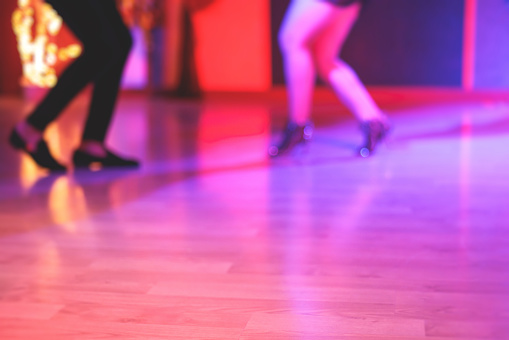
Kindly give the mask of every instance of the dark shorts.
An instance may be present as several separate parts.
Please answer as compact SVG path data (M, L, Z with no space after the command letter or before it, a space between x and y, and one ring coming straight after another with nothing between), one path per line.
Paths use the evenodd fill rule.
M342 7L346 7L355 3L364 3L364 0L322 0L328 2L334 5Z

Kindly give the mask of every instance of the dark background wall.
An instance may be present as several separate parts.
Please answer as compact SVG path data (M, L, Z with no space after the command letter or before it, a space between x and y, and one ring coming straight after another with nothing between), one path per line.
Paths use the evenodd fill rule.
M464 11L464 0L370 0L364 8L345 45L341 55L358 73L361 79L368 85L403 86L447 86L460 87L462 82L463 33ZM284 80L281 57L276 36L289 0L271 0L273 48L273 83L284 84Z

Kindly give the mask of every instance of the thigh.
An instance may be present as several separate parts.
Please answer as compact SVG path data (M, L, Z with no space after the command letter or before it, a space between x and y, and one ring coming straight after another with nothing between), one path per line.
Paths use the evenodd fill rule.
M62 18L65 23L73 33L83 44L85 49L96 44L101 34L100 26L96 24L102 20L100 15L92 4L87 0L46 0L46 2L50 4Z
M336 59L345 41L349 34L351 29L358 17L361 7L360 3L358 2L346 7L335 7L334 14L330 16L325 28L321 32L321 33L317 38L313 47L314 51L319 58L330 60Z
M308 44L313 42L327 26L327 24L333 16L335 11L335 7L329 3L319 0L292 0L284 18L279 34L281 44L289 43L300 44Z
M131 36L116 6L115 0L46 0L57 12L63 19L66 24L81 42L83 43L85 50L100 49L106 52L114 50L130 44Z
M115 43L115 41L121 38L125 38L127 34L130 35L129 30L125 24L123 19L120 14L116 4L116 0L86 0L94 7L99 14L100 18L99 22L103 32L106 34L111 43Z

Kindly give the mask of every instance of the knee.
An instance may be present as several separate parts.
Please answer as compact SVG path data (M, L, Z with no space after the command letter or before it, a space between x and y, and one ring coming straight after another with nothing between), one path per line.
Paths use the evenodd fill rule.
M108 47L104 51L104 59L110 61L114 61L125 60L129 54L131 49L133 45L133 39L131 35L129 30L127 28L114 35L107 41Z
M279 32L278 36L278 40L281 51L285 54L290 53L295 50L307 48L308 43L305 38L300 35L296 30L283 27Z
M127 57L131 50L133 45L133 39L131 34L129 30L127 28L120 34L119 35L117 41L117 45L115 51L119 56L123 58Z
M126 60L133 45L133 39L127 27L123 32L113 35L100 35L100 39L91 39L87 41L83 41L83 52L82 57L87 60L87 64L94 69L101 69L113 63L122 63Z
M104 63L105 54L107 57L110 53L111 46L110 46L100 39L95 41L83 42L83 50L82 57L86 59L91 66L96 67Z
M319 76L325 81L329 81L329 77L332 70L339 72L344 72L346 65L339 57L339 52L334 52L327 50L321 50L318 47L315 51L315 58L316 68Z
M336 60L329 58L323 58L317 57L316 60L316 66L317 72L320 78L328 83L329 79L329 75L332 69L334 69L334 68L336 64Z
M114 34L110 34L105 40L105 44L108 46L104 50L103 54L103 58L108 61L114 61L125 60L129 54L131 49L133 45L133 39L129 30L126 28L119 31Z

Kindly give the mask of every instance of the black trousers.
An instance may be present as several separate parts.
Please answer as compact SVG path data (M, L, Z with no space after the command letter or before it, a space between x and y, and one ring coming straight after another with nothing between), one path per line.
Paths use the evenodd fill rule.
M115 0L47 0L63 19L65 23L83 44L83 53L62 73L56 86L50 90L46 96L27 119L28 123L42 131L56 118L76 95L89 83L93 83L93 89L89 112L83 135L84 140L104 141L111 121L118 94L121 78L126 60L132 45L132 38L116 7Z

